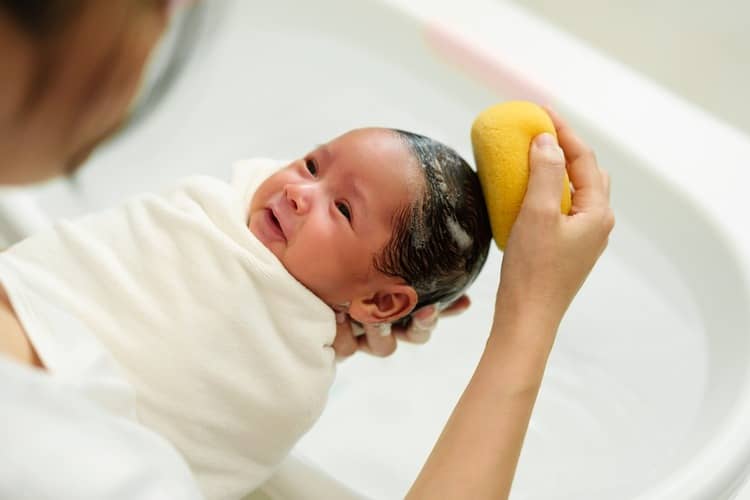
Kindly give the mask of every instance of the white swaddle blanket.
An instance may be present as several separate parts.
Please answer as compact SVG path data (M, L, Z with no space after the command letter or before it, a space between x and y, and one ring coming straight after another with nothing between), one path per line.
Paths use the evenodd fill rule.
M137 420L166 437L183 453L206 495L212 499L239 498L263 482L322 411L336 366L331 346L335 333L334 315L330 308L289 274L274 255L246 228L249 202L256 187L280 164L269 160L252 160L239 163L231 184L208 177L189 177L170 196L143 195L116 209L63 224L22 242L0 255L6 287L15 304L19 291L13 289L15 283L56 304L87 327L113 356L136 391ZM43 361L46 355L44 339L55 335L48 325L35 324L18 314ZM34 308L33 297L25 306Z

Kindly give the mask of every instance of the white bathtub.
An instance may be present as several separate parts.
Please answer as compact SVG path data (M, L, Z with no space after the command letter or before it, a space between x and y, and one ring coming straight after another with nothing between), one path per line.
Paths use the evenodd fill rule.
M750 3L739 0L718 0L711 2L687 2L680 0L639 0L604 2L596 0L495 0L499 2L512 2L551 22L640 72L664 86L697 104L746 133L750 133L750 99L743 98L750 85L750 66L747 61L750 48L750 31L747 26L750 15Z
M246 156L292 157L356 125L381 125L409 129L441 139L471 160L468 128L475 114L490 104L510 98L529 97L550 101L596 150L600 163L611 172L617 224L609 247L572 306L561 328L525 442L511 499L730 499L744 479L750 460L750 312L750 237L747 233L750 139L517 8L494 0L406 0L211 1L200 35L201 41L170 92L149 115L99 153L79 177L74 189L60 182L32 191L48 214L66 216L108 206L135 192L159 188L188 173L229 174L231 161ZM385 361L360 355L341 364L328 406L317 426L298 444L293 455L364 496L375 499L401 498L418 472L475 366L489 330L501 256L494 247L486 267L470 293L474 304L462 317L442 321L428 346L404 347ZM270 494L275 498L334 498L323 475L293 472L280 480L292 490Z

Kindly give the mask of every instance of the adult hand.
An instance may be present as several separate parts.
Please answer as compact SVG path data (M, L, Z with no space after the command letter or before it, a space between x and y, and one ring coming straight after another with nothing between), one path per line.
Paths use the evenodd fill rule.
M498 300L510 300L523 311L545 311L548 317L559 322L570 303L608 243L608 236L614 225L614 215L609 205L610 183L608 174L598 166L594 154L556 113L547 109L555 125L560 148L551 134L542 134L536 137L530 149L530 174L528 190L518 217L511 231L503 260ZM572 207L569 215L562 215L559 209L566 164L572 187Z
M441 498L507 498L530 417L543 378L545 366L562 316L606 245L615 220L609 204L609 177L597 165L594 155L556 114L551 113L562 151L549 133L536 137L530 150L530 178L523 204L510 235L503 260L492 329L483 354L471 380L455 408L426 463L406 497L410 500ZM560 201L564 184L566 162L569 177L574 189L571 214L560 214Z
M359 350L366 352L372 355L383 357L391 355L396 350L398 341L403 341L416 344L422 344L428 341L439 317L456 315L465 311L470 305L470 298L466 295L462 295L446 308L439 312L434 305L425 306L412 313L411 319L407 326L395 326L389 330L370 325L360 326L352 323L347 313L337 313L337 331L333 346L337 359L345 359Z

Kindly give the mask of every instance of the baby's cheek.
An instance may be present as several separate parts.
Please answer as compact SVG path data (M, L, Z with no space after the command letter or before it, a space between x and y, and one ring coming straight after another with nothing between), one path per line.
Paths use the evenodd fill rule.
M278 183L274 181L274 177L279 174L275 174L263 181L253 194L250 201L250 211L253 212L263 207L266 203L273 191L273 186Z
M329 295L332 288L336 288L339 284L338 273L338 269L341 263L336 262L336 258L324 249L319 246L318 247L310 246L302 255L296 254L288 260L288 269L292 275L314 293L318 296L324 299Z

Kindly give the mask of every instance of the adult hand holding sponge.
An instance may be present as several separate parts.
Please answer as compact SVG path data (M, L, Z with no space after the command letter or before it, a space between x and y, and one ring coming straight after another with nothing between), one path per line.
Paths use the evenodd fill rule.
M532 140L539 134L546 132L556 136L554 124L548 114L536 104L525 101L511 101L489 107L479 114L472 125L471 136L475 161L489 215L493 236L499 248L504 249L512 226L520 210L529 180L529 151ZM571 207L571 197L569 181L567 174L562 188L561 213L568 214Z

